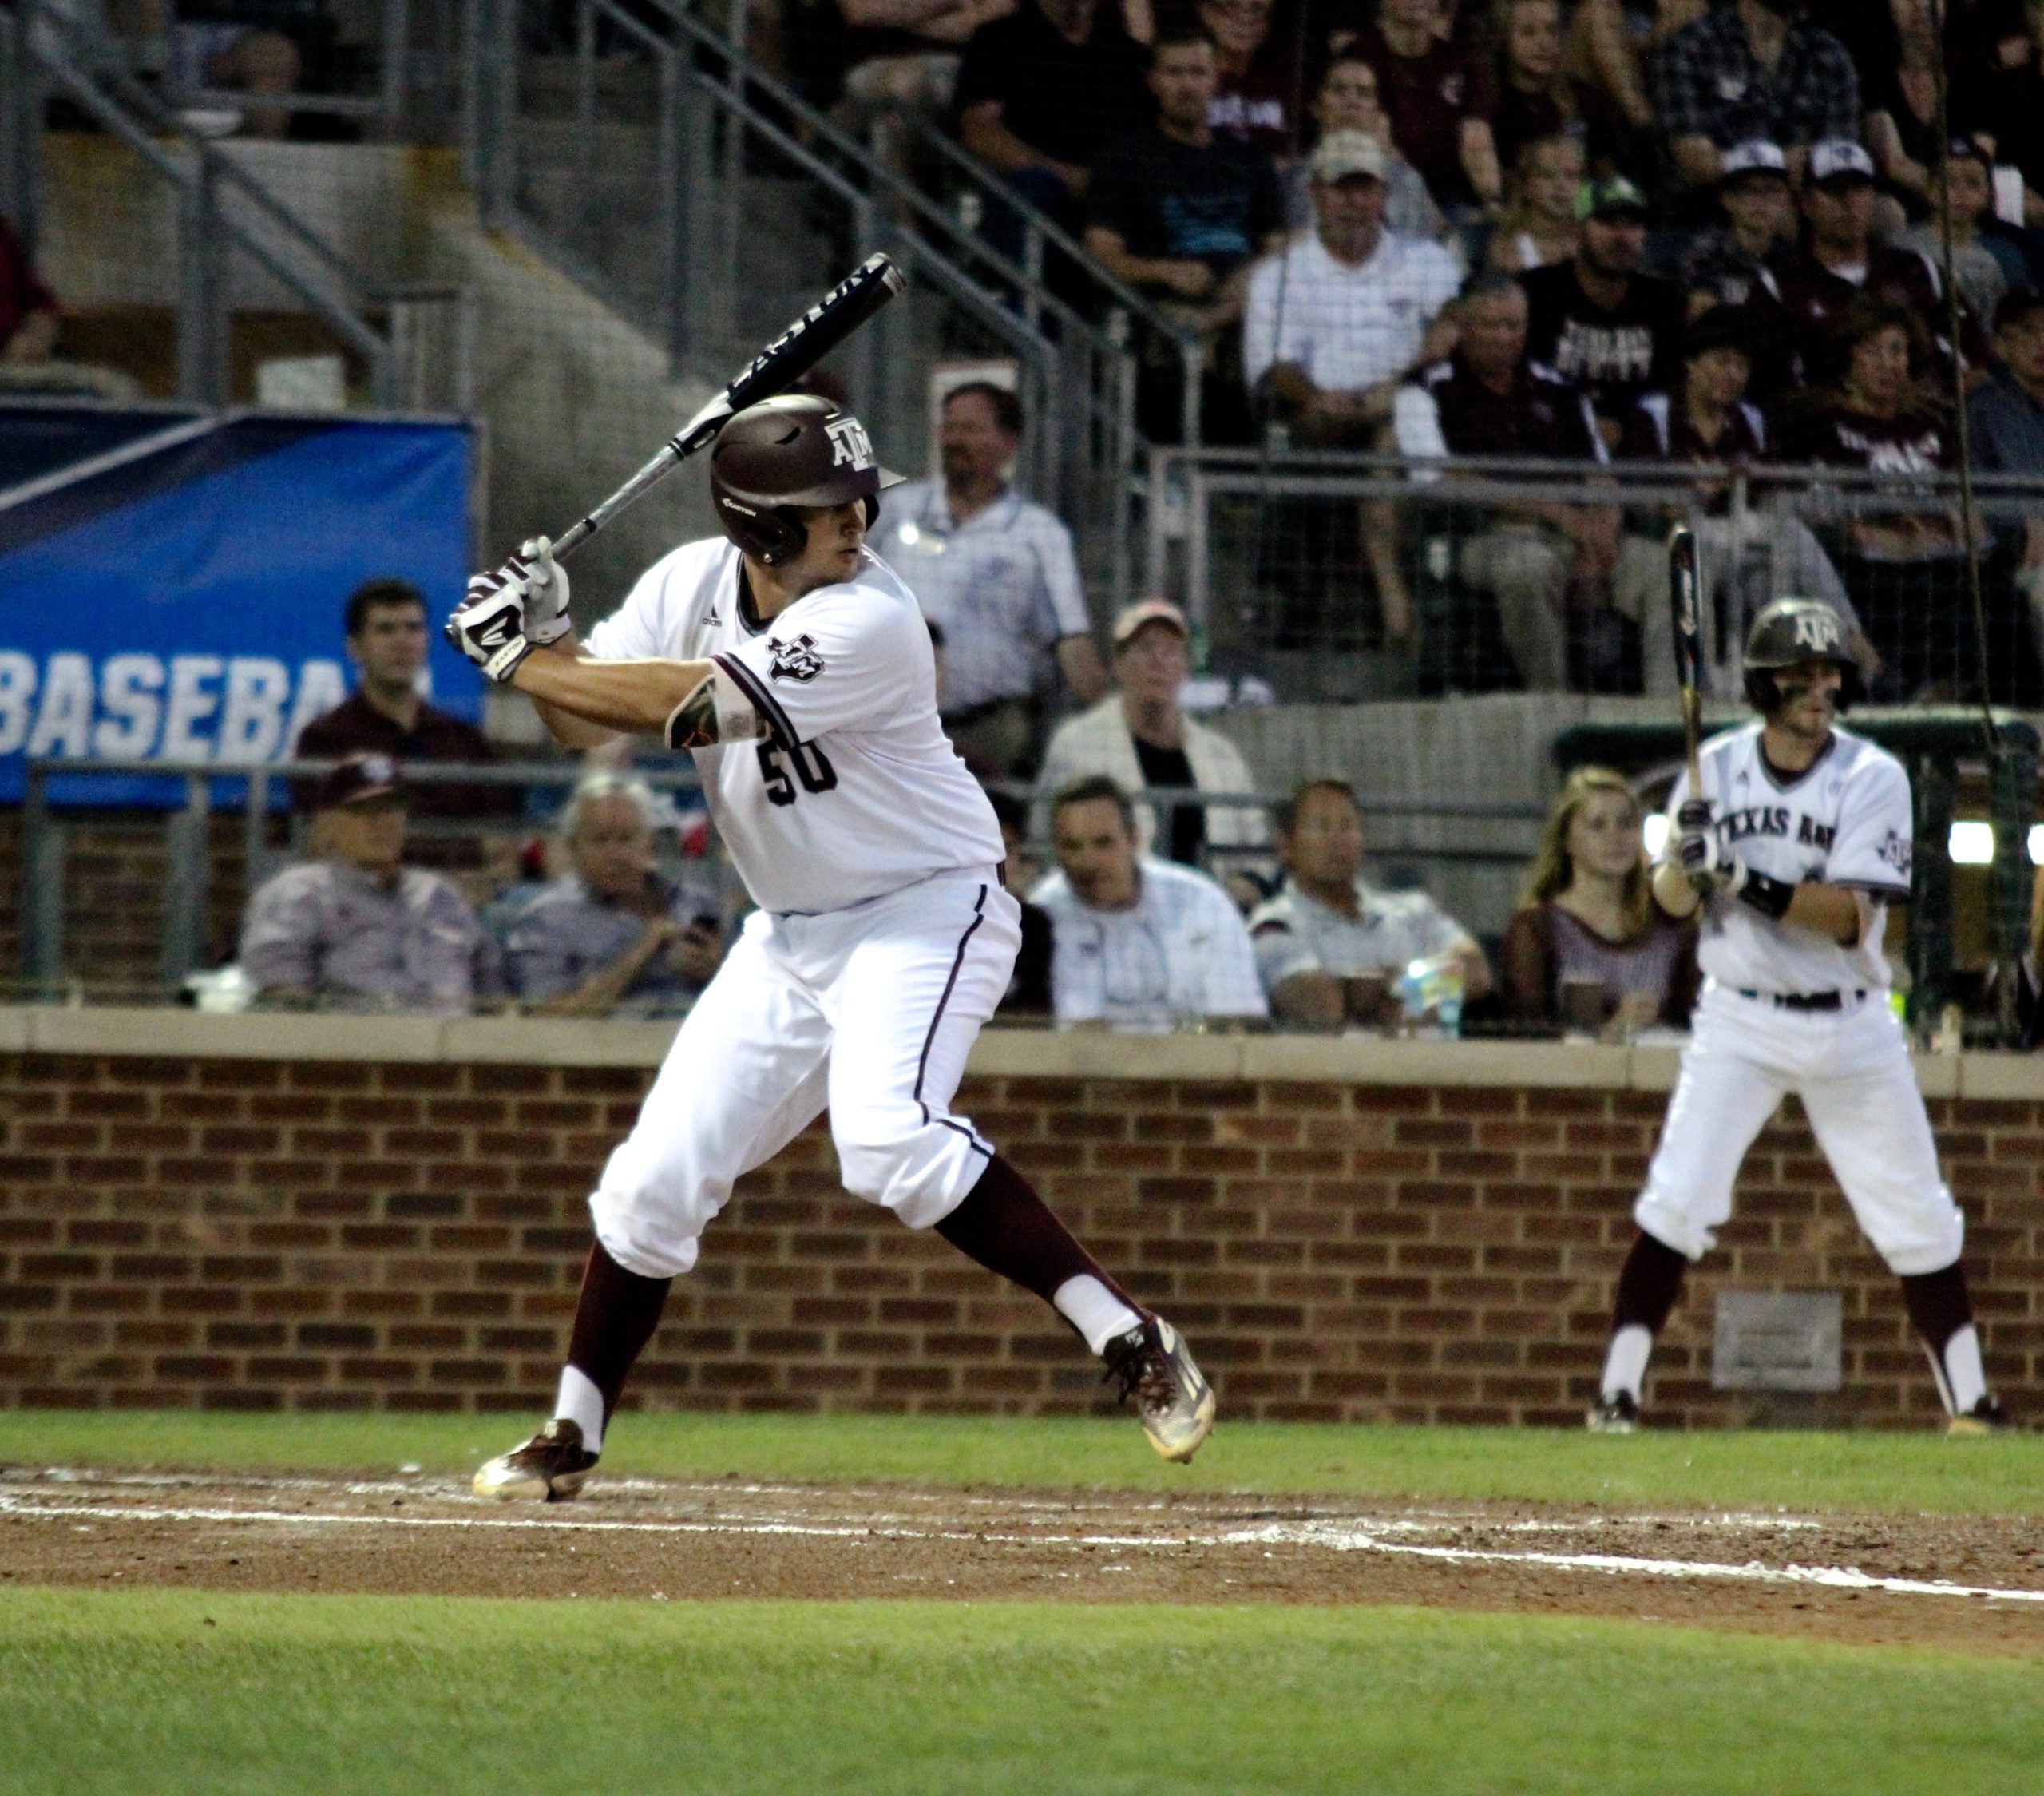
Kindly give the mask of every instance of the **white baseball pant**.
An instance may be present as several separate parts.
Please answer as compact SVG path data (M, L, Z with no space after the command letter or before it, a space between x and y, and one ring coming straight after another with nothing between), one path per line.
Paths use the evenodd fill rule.
M1935 1147L1899 1024L1878 992L1838 1012L1791 1012L1709 983L1699 1001L1676 1088L1634 1215L1642 1231L1695 1261L1714 1245L1714 1230L1731 1215L1734 1179L1751 1144L1788 1092L1800 1096L1817 1140L1864 1232L1895 1273L1906 1276L1943 1270L1960 1257L1964 1221L1939 1172Z
M1020 907L992 871L945 874L846 910L810 917L752 914L724 964L683 1021L630 1134L611 1155L590 1203L598 1239L617 1263L645 1277L675 1276L693 1267L702 1231L726 1203L736 1178L768 1160L827 1106L844 1187L921 1229L941 1222L974 1187L994 1149L950 1108L973 1040L1006 990L1020 939Z

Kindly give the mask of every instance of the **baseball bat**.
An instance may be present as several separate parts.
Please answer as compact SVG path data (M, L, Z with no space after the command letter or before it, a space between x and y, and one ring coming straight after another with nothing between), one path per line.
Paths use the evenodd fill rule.
M1702 798L1699 758L1701 726L1700 678L1701 652L1697 545L1694 533L1686 525L1678 524L1669 537L1669 591L1673 623L1673 645L1684 730L1685 762L1691 798Z
M641 468L579 521L554 539L552 554L557 561L564 558L639 499L687 458L711 443L726 420L747 406L783 392L906 287L904 276L884 254L870 257L766 346Z

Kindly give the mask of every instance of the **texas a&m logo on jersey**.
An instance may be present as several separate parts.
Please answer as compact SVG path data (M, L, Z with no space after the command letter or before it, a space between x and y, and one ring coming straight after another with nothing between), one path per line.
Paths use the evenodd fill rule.
M786 679L803 684L814 680L823 670L824 663L816 651L813 637L805 632L786 643L770 636L766 646L770 658L769 669L771 677L777 680Z
M862 422L855 417L846 415L826 422L826 430L833 446L833 468L849 465L855 473L874 466L873 452L869 437Z
M1879 856L1905 878L1910 878L1912 864L1912 843L1909 839L1891 828L1886 834L1877 850Z

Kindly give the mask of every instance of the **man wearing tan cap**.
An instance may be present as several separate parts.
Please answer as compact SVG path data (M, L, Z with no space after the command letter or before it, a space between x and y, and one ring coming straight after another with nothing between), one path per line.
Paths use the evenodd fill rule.
M1117 692L1061 725L1050 739L1039 780L1040 790L1059 791L1088 776L1106 775L1127 793L1149 788L1230 794L1254 793L1255 783L1241 753L1224 736L1185 716L1179 692L1190 672L1189 629L1182 611L1166 600L1151 597L1128 606L1116 617L1111 636ZM1163 811L1139 803L1135 815L1139 849L1189 866L1209 866L1242 903L1254 888L1240 875L1260 864L1270 837L1263 809L1254 804L1178 804ZM1040 808L1036 834L1048 834L1048 807Z

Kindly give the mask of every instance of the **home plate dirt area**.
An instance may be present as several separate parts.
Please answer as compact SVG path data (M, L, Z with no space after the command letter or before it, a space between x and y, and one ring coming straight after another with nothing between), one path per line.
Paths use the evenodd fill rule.
M656 1599L883 1597L1178 1603L1388 1604L1633 1617L1678 1624L1870 1643L1907 1643L2044 1656L2044 1547L2022 1521L1986 1518L1610 1512L1533 1505L1424 1505L1207 1495L1190 1497L723 1481L594 1481L579 1501L547 1505L485 1505L445 1477L260 1477L45 1470L0 1467L0 1582L283 1592Z

